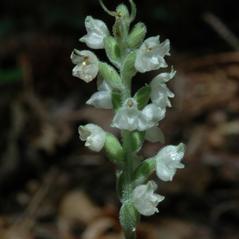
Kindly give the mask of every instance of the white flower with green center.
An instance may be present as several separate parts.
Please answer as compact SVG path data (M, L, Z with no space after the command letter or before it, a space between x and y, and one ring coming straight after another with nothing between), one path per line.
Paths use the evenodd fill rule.
M88 101L86 103L90 105L92 105L97 108L110 109L112 109L112 91L110 87L107 83L106 81L102 81L102 82L98 84L98 91L92 95Z
M177 169L181 169L185 167L184 166L181 162L184 156L185 148L184 144L181 143L177 146L172 146L174 145L167 146L160 150L158 154L157 155L153 157L156 161L156 173L159 178L163 181L172 181Z
M115 115L113 119L112 127L115 127L121 129L132 131L136 130L140 131L144 131L158 125L158 121L163 119L165 116L165 109L161 109L161 108L154 104L150 104L145 106L141 112L137 107L137 103L135 99L133 98L128 98L123 104L122 106Z
M174 93L169 90L167 86L164 82L167 80L169 80L173 77L175 73L173 72L171 73L163 73L157 76L152 80L150 84L151 90L150 96L153 103L163 109L164 109L167 107L171 107L171 103L169 99L174 97Z
M157 186L155 182L154 181L150 181L146 184L137 186L133 191L132 196L132 200L135 207L139 213L145 216L150 216L158 212L157 206L159 203L160 202L164 200L164 196L154 193L157 188Z
M98 61L98 60L95 54L90 51L87 50L79 51L75 49L72 53L71 56L72 63L76 65L75 67L74 67L72 72L73 76L77 77L83 80L87 83L93 80L97 75L99 70Z
M94 124L88 124L84 126L79 126L79 132L80 138L82 141L86 141L85 144L85 146L89 148L93 151L97 152L101 151L104 146L105 142L106 134L104 130L100 127Z
M132 131L137 130L141 131L148 127L147 126L147 122L141 111L137 109L137 103L135 99L133 98L128 98L123 104L121 108L118 110L113 119L112 126L120 129Z
M167 67L167 64L164 58L166 55L170 55L169 52L170 48L170 44L169 40L165 40L164 42L160 43L159 38L159 36L154 36L156 37L151 37L145 40L141 46L137 51L136 59L135 63L135 67L138 71L142 73Z
M87 31L87 35L83 36L80 40L82 42L86 43L87 46L93 49L103 49L104 47L104 38L109 35L110 35L109 31L106 25L103 21L96 19L90 16L87 16L85 20L85 26Z

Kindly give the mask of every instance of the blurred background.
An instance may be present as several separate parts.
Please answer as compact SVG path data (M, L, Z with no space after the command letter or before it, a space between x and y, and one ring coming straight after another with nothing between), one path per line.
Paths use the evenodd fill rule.
M85 102L96 89L95 82L87 84L77 78L73 78L71 73L73 66L70 60L71 51L75 48L80 49L87 48L77 40L85 34L84 19L88 15L104 20L110 27L113 23L113 19L104 13L97 0L45 0L37 1L0 0L0 7L0 151L0 239L113 239L122 238L118 218L119 203L115 191L114 167L105 159L103 154L95 154L86 149L78 138L77 125L89 122L97 123L107 130L112 130L109 126L112 116L110 111L97 110L92 107L85 106ZM239 3L235 0L205 0L201 1L183 0L148 0L137 2L138 10L137 21L142 21L148 26L148 36L160 34L162 40L169 38L172 46L170 62L178 72L170 86L176 94L172 107L160 126L166 136L166 144L175 144L183 141L187 146L187 153L185 159L186 169L178 171L173 183L159 183L159 193L167 197L159 206L160 213L150 218L143 218L138 231L138 239L239 239L239 233L239 51ZM147 143L141 152L147 157L154 154L163 145ZM133 82L135 88L152 79L152 74L138 75ZM128 1L104 1L111 10L115 8L119 3ZM98 51L100 59L105 59L103 51Z

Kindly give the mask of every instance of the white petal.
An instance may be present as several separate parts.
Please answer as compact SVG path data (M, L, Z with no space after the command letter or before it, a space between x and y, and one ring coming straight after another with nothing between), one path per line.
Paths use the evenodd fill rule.
M165 83L174 78L174 77L176 73L177 72L172 69L171 72L166 72L158 74L151 82L150 84L153 86L155 84L157 85L159 83Z
M86 141L85 146L89 148L93 151L97 152L101 151L101 150L104 146L106 134L104 130L98 126L94 124L87 124L87 125L79 127L79 132L80 138L82 141Z
M104 38L109 35L109 31L106 25L103 21L96 19L92 18L91 16L87 16L85 22L86 29L87 31L87 35L86 35L79 40L86 43L88 47L95 49L103 49L104 47Z
M71 59L74 64L76 64L76 65L73 69L73 76L77 77L83 80L88 83L89 82L91 81L97 76L99 68L98 65L98 60L96 56L93 52L86 50L81 51L75 50L74 50L71 55Z
M163 83L159 80L155 79L157 80L154 80L150 83L151 91L150 95L152 102L158 106L163 109L167 107L167 106L171 106L171 104L169 100L169 98L173 98L174 97L174 93L169 90L165 83Z
M136 130L138 126L138 119L140 115L141 112L137 109L137 102L132 98L128 98L124 103L122 107L118 110L113 119L112 126L117 128L131 131Z
M86 103L87 104L95 106L97 108L110 109L112 108L112 104L111 93L107 91L99 91L95 93L94 93Z
M98 91L106 91L111 92L112 90L108 83L104 80L102 81L98 80L97 83L97 87Z
M166 40L160 44L160 48L159 46L160 51L160 55L164 57L164 56L169 55L170 55L169 50L170 52L170 42L168 39Z
M176 169L183 168L184 168L184 166L181 162L182 159L184 155L185 150L185 146L182 143L177 146L172 146L174 145L167 146L160 150L158 154L154 157L156 161L156 171L157 175L161 180L166 181L171 181L176 172Z
M169 160L176 161L181 161L184 155L185 149L185 148L184 144L180 143L179 145L175 146L171 145L167 146L160 150L159 154L157 155L160 157L166 160L171 159Z
M154 181L150 181L146 184L137 186L133 191L132 198L132 200L136 209L143 215L146 216L150 216L157 212L158 212L157 206L159 202L161 202L164 198L164 197L158 194L154 193L154 192L157 188L157 186Z
M156 173L159 179L161 179L161 180L166 182L168 181L172 181L173 178L176 172L176 168L169 168L164 162L160 162L160 160L156 165Z
M147 120L147 122L153 126L149 127L150 128L154 126L158 125L158 121L162 120L165 116L166 111L164 110L166 109L162 109L155 104L151 103L153 104L148 104L142 111L142 113L145 117Z
M141 46L137 51L135 64L135 68L140 72L142 73L153 70L156 70L160 68L167 67L167 63L164 59L165 56L170 54L169 53L170 45L168 40L167 40L160 44L159 37L160 36L154 36L156 37L151 37L145 40L143 44Z

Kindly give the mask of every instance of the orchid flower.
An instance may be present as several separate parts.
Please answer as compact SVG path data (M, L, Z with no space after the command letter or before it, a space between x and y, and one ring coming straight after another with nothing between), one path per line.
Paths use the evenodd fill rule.
M98 60L96 56L93 52L87 50L79 51L75 49L72 53L71 56L72 63L77 65L73 68L72 74L73 72L73 76L77 77L83 80L87 83L91 81L97 76L99 69L98 64Z
M169 53L170 45L169 40L165 40L164 42L160 43L159 38L159 36L154 36L156 37L151 37L145 40L141 47L137 50L137 54L135 63L135 67L138 71L142 73L167 67L167 64L164 58L165 56L170 54Z
M87 35L83 36L80 40L82 42L86 43L87 46L93 49L103 49L104 47L104 38L109 35L109 31L106 25L103 21L96 19L90 16L87 16L85 20L85 26L87 31Z
M140 185L136 187L133 191L132 196L132 200L136 209L137 209L139 213L145 216L150 216L158 212L157 206L159 202L163 201L165 197L155 193L153 192L157 189L157 185L154 181L150 181L146 184Z
M101 151L104 146L106 135L105 131L101 128L98 126L94 124L88 124L84 126L79 126L79 132L80 138L82 141L86 141L85 144L85 146L89 148L93 151L97 152Z

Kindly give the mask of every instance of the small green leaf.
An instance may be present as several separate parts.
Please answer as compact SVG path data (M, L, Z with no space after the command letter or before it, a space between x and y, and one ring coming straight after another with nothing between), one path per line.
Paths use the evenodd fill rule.
M115 66L119 68L120 66L120 50L118 45L117 42L114 37L110 36L104 38L104 46L106 53L106 54L109 59Z
M138 104L138 109L140 109L140 110L144 108L148 103L150 98L150 93L151 91L150 86L147 85L139 89L136 93L134 97Z
M116 111L121 107L122 103L121 92L117 91L118 90L113 90L112 93L112 99L113 109Z
M156 160L154 158L151 158L144 160L136 169L133 177L137 185L140 184L144 183L151 175L155 170L156 164Z
M127 238L132 238L132 235L134 235L136 228L137 223L139 220L139 214L135 208L132 202L128 201L125 201L122 206L120 210L120 222Z
M137 52L133 51L132 52L128 54L128 55L124 61L122 67L121 75L122 79L125 83L128 83L137 72L135 68L135 65L136 53Z
M131 142L130 141L131 145L131 148L133 152L138 152L141 148L143 144L144 140L144 136L145 134L144 132L134 131L131 135L131 140L130 138Z
M135 49L133 48L138 48L142 43L144 40L145 36L147 32L147 28L146 28L145 24L140 22L135 25L131 31L128 37L128 41L127 39L128 45L129 47Z
M117 138L113 135L107 132L104 147L104 148L106 152L107 157L114 163L119 166L123 166L122 165L124 161L124 152L122 147L120 143Z
M131 152L138 152L141 148L143 144L144 140L145 132L134 131L132 132L126 132L127 136L126 138L125 136L125 139L126 143L125 143L127 146L127 150Z
M103 79L114 89L122 90L123 88L123 87L120 76L119 75L115 69L113 67L106 63L100 62L99 65L99 76Z

